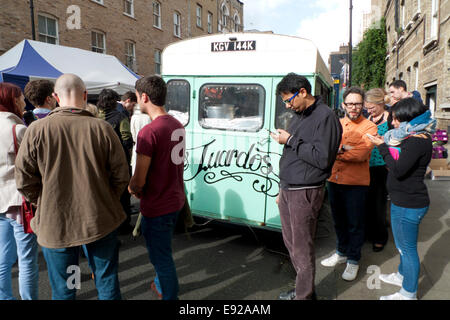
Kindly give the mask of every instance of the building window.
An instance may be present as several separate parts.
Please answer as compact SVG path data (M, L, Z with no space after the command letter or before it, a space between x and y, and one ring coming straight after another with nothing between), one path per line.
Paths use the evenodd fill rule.
M39 41L54 44L58 44L58 27L57 20L47 16L42 15L38 15L38 23Z
M406 9L404 1L401 4L401 15L402 15L401 20L401 24L403 31L405 28L406 11Z
M221 25L221 31L222 29L222 28L226 28L228 24L228 20L229 12L227 6L224 4L223 4L220 11L220 20L219 25Z
M428 106L430 111L432 115L433 118L436 110L437 94L437 87L438 86L434 85L426 88L426 105Z
M91 36L91 49L93 52L102 53L106 53L105 36L103 33L92 31Z
M431 20L431 22L430 35L432 39L436 39L437 38L438 28L438 17L438 0L432 0Z
M238 14L235 14L234 19L234 30L235 32L239 32L240 30L240 19Z
M134 7L133 0L124 0L124 13L130 16L134 17Z
M126 41L128 42L125 42L125 53L126 63L125 63L127 67L134 71L136 71L136 62L135 47L135 43Z
M157 49L154 52L154 58L155 70L155 74L161 74L161 51Z
M418 90L419 78L419 65L417 61L414 65L415 79L415 83L414 87L416 91Z
M196 24L198 27L202 27L202 8L201 6L197 4L196 11Z
M208 24L207 29L208 33L212 33L213 32L212 30L212 26L213 14L210 12L208 12L207 22Z
M173 17L174 21L174 35L177 37L181 37L181 15L179 13L175 12L174 13Z
M161 5L159 2L155 1L154 3L153 1L153 26L159 28L161 28Z

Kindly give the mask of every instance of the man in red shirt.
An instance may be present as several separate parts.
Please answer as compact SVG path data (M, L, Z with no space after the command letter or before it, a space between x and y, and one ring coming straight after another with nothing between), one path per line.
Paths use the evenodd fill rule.
M130 193L140 199L140 211L143 217L141 227L142 233L145 238L150 260L154 266L161 285L163 300L177 300L179 287L176 270L172 255L172 236L178 215L184 204L185 198L183 179L184 156L185 150L185 130L182 124L167 113L164 107L167 91L167 85L160 76L149 76L139 79L136 83L136 95L141 111L149 115L152 121L138 133L136 152L137 154L135 171L128 188Z

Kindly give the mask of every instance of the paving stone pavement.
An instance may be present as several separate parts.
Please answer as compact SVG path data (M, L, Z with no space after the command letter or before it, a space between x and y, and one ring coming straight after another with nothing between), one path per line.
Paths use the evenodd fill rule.
M196 219L197 223L204 224L193 228L189 234L175 233L173 244L174 256L180 283L180 300L275 300L280 292L293 288L295 276L279 232L270 232L252 228ZM381 296L397 292L399 287L377 282L376 272L389 273L397 271L399 256L390 233L388 243L383 251L374 254L370 243L366 242L363 248L359 274L355 281L347 282L340 278L346 265L340 265L335 268L326 268L320 265L321 260L335 251L335 236L330 215L325 205L321 213L316 240L316 290L319 300L377 300ZM421 264L418 298L425 300L450 300L450 196L450 181L434 181L426 180L431 198L430 209L420 225L418 248ZM150 282L156 274L149 261L143 237L133 240L127 236L121 236L119 271L119 278L123 298L127 300L158 300L157 296L150 290ZM81 276L81 288L76 295L78 300L96 300L97 295L86 259L81 256L80 260ZM46 300L51 299L51 290L48 280L45 261L40 251L39 256L40 280L40 299ZM17 281L18 271L16 264L13 269L13 289L16 297L19 298Z

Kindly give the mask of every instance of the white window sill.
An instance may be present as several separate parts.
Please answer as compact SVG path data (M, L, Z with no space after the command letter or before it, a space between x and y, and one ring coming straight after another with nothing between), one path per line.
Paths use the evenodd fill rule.
M123 12L123 16L124 15L132 19L136 20L135 16L133 15L131 15L125 12Z
M437 44L437 38L435 37L433 37L431 38L425 42L424 46L423 44L423 49L427 49L433 47Z
M420 16L421 12L419 9L413 16L412 21L416 21Z
M98 2L93 0L90 1L106 8L106 5L103 3Z

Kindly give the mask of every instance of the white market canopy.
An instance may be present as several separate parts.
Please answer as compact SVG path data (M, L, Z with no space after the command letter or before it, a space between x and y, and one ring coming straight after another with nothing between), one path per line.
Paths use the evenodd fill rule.
M55 79L64 73L72 73L78 75L85 83L89 94L98 94L102 89L107 88L112 89L122 94L129 90L134 90L135 83L139 76L134 73L124 65L115 57L111 55L97 53L86 50L36 41L28 40L24 40L0 56L0 82L12 82L17 84L23 88L27 82L33 79Z

